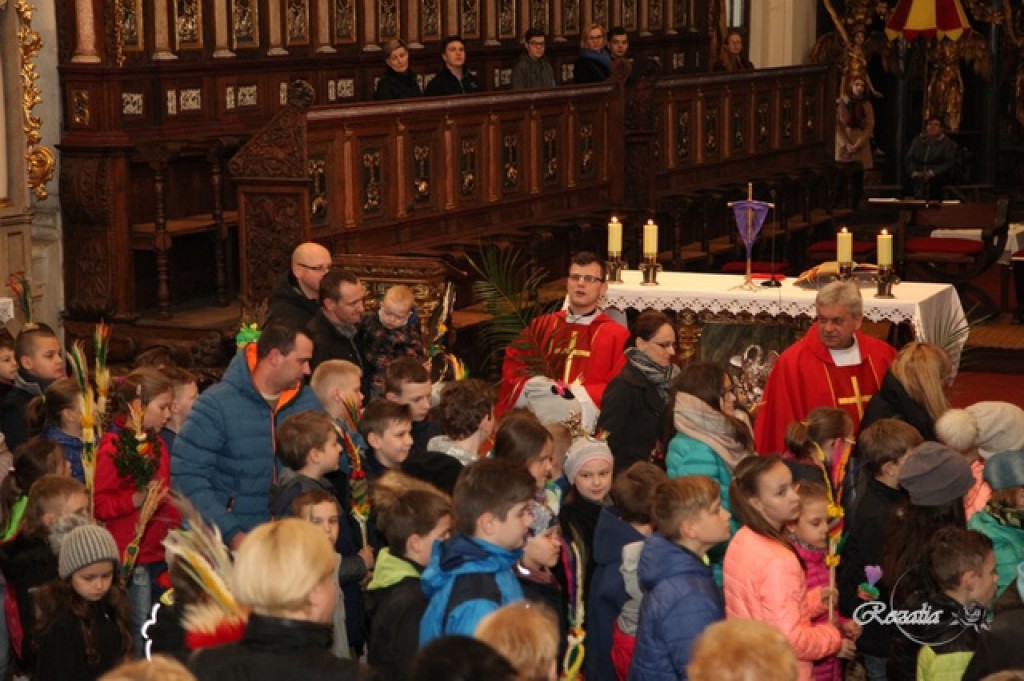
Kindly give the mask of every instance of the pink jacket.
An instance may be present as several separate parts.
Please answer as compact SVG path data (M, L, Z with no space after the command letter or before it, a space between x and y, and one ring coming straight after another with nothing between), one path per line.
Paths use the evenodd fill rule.
M827 605L822 601L821 592L828 589L829 581L829 572L825 562L825 551L810 549L795 543L794 547L804 562L806 570L807 604L812 613L812 623L816 625L828 623ZM841 677L841 666L838 657L831 655L815 662L813 666L813 681L839 681ZM843 621L836 612L837 621ZM813 617L813 611L820 611L817 615Z
M814 661L837 653L841 644L841 635L838 629L828 624L812 624L811 619L821 613L822 604L819 591L808 596L805 574L793 552L784 546L743 526L733 537L726 552L723 569L726 617L758 620L776 626L788 639L799 662L799 681L813 680L812 665Z

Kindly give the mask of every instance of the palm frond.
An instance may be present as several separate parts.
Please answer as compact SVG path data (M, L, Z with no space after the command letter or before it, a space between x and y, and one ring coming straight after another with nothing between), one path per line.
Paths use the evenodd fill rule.
M972 328L989 320L991 315L974 316L980 307L976 304L967 310L962 319L957 315L947 314L934 319L927 330L927 336L931 343L944 349L949 356L955 371L963 361L963 355L967 352L966 343Z
M557 369L551 361L556 329L554 325L537 323L537 318L558 308L558 303L543 305L536 302L538 286L549 276L544 268L533 269L522 252L513 248L502 249L490 247L480 249L478 259L469 259L470 265L481 278L473 283L473 298L483 305L491 317L483 326L480 333L481 342L488 348L491 356L504 350L514 350L523 362L527 374L557 378Z

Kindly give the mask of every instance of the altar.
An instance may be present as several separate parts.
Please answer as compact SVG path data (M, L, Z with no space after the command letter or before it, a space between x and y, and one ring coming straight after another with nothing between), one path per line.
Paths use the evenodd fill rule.
M794 278L785 278L777 288L759 287L755 291L738 287L745 281L742 275L712 274L684 272L658 272L658 286L643 286L640 271L622 271L623 284L609 283L602 305L607 308L643 310L649 308L675 312L680 323L680 346L683 359L696 354L701 338L701 327L709 322L759 324L785 324L804 331L813 320L816 290L797 286ZM956 367L966 341L966 317L958 295L952 285L935 283L902 282L893 287L894 299L874 298L875 287L861 287L864 318L869 321L908 325L916 340L946 346Z

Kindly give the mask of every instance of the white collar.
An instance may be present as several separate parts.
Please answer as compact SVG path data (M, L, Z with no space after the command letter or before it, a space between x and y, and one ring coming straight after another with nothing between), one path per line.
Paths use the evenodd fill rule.
M853 337L853 343L849 348L843 349L829 349L832 359L837 367L852 366L861 365L862 359L856 334Z

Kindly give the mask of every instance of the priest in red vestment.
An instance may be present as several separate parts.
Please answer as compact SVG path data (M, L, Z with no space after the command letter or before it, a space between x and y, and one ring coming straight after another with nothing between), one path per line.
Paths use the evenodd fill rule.
M782 352L769 377L755 423L755 436L757 451L764 456L784 451L784 435L790 422L803 419L815 407L836 407L845 409L852 417L856 434L868 401L879 388L883 378L897 351L888 344L861 333L863 303L858 287L852 282L834 282L821 289L816 298L817 320L804 337Z
M551 395L550 407L560 406L559 400L577 400L582 408L584 425L595 423L605 387L621 370L625 363L624 349L630 332L601 311L597 304L607 289L605 265L594 253L582 252L573 257L567 279L568 309L538 317L513 345L506 350L502 371L502 382L496 411L497 416L516 406L527 406L526 393ZM567 386L571 394L565 392L561 386ZM530 403L537 409L532 397Z

